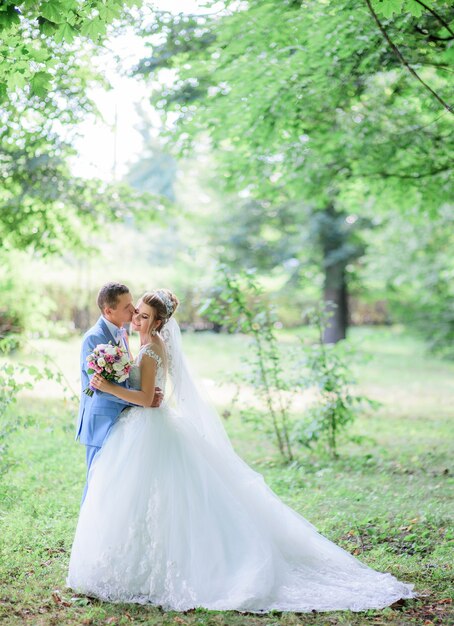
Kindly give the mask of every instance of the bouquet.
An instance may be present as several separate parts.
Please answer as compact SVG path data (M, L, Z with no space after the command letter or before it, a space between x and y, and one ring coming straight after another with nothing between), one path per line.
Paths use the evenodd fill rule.
M106 380L120 383L125 381L129 376L130 369L132 364L126 351L120 346L113 345L110 341L108 344L100 344L96 346L91 354L87 356L88 366L88 373L91 374L97 373L102 375ZM94 393L94 389L89 386L83 392L91 397Z

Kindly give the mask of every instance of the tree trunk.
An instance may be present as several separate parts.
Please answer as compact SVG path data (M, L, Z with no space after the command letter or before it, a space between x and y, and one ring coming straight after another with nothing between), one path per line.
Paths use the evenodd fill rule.
M352 256L352 247L348 245L349 232L345 225L345 213L335 211L334 205L329 204L323 211L319 211L314 215L318 237L323 256L323 266L325 274L324 289L324 296L325 310L330 314L323 338L324 343L336 343L346 337L348 321L348 308L346 275L345 268Z
M348 325L348 293L345 275L345 268L343 262L336 265L327 265L325 268L325 277L324 296L325 308L331 315L324 333L324 343L336 343L340 340L345 338Z

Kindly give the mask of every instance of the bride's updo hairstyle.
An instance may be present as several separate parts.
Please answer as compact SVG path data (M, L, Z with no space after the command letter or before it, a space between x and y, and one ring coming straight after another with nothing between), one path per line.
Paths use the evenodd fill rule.
M161 323L158 329L159 333L162 330L166 323L172 316L176 310L179 304L179 301L175 295L168 289L159 289L152 292L146 292L141 299L143 303L151 307L153 307L156 313L156 319L160 321Z

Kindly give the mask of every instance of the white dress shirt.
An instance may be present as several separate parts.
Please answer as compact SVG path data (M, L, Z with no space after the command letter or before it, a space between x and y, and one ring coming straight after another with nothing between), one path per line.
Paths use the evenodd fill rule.
M113 337L116 342L121 344L128 354L129 354L129 350L125 340L119 333L120 329L118 326L108 320L103 316L102 317L106 324ZM124 331L126 332L125 328Z

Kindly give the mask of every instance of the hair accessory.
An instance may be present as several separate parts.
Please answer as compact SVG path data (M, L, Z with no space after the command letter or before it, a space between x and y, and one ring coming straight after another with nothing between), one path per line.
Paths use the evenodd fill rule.
M157 290L155 293L163 303L165 305L167 314L169 316L173 313L174 309L174 308L173 304L171 300L165 292L161 290Z

